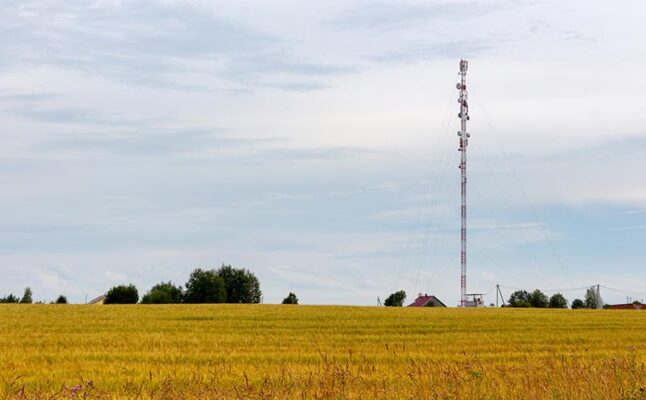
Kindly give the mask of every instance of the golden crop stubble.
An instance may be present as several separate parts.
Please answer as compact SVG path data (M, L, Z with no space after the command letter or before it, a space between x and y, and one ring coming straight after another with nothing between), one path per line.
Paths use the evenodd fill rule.
M646 359L646 315L628 311L516 310L512 309L400 309L365 307L250 305L152 305L114 306L0 305L0 359L3 397L55 394L67 398L89 392L91 397L191 398L331 398L593 398L628 398L641 395L640 388L646 386L644 366Z

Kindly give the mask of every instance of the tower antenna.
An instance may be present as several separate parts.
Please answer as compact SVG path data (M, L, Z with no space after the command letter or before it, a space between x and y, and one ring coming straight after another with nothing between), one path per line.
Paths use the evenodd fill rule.
M466 306L467 296L466 282L467 260L467 153L468 139L470 135L467 131L467 121L469 120L468 109L468 96L466 84L466 75L468 67L468 63L465 59L459 62L461 81L456 85L459 92L459 97L460 111L458 115L461 121L460 131L458 133L460 140L459 150L461 153L461 161L459 167L461 171L461 292L460 307Z

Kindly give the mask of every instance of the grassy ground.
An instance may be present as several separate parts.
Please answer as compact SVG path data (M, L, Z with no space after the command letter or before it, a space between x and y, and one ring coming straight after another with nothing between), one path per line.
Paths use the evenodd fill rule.
M313 398L464 399L522 399L646 399L646 313L637 311L583 310L474 309L402 308L245 305L104 306L40 305L0 305L0 398L145 398L163 399L188 398L293 399Z

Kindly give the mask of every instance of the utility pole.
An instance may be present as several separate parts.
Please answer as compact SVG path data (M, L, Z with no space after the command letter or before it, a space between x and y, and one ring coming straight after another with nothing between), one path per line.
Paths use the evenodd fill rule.
M461 153L461 161L459 167L461 171L461 295L460 306L464 308L466 301L466 290L467 250L467 155L467 151L468 139L470 135L467 131L467 121L469 120L468 111L468 95L466 85L466 76L468 65L467 60L461 60L459 64L461 80L457 85L459 92L460 113L458 115L461 121L460 131L458 133L460 140L459 150Z
M500 285L496 283L496 307L498 307L498 293L500 293Z
M597 303L597 309L601 309L602 308L600 290L600 286L598 283L596 289Z
M499 284L496 284L496 307L499 307L499 303L498 301L499 297L502 304L502 306L505 306L505 300L501 290Z

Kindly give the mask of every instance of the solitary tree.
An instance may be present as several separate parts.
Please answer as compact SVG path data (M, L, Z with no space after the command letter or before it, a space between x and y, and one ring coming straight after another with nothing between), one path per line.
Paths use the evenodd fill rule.
M539 289L535 289L530 295L530 303L532 307L539 308L547 308L549 304L549 300L547 296L541 291Z
M586 306L584 302L580 299L576 299L572 301L571 308L573 309L577 309L586 308Z
M189 279L186 284L186 289L183 300L186 303L225 303L227 295L224 280L219 276L217 274L215 270L205 270L197 268L191 273Z
M402 307L405 300L407 296L404 290L400 290L391 294L385 299L384 304L385 306L390 307Z
M592 286L586 290L585 299L585 304L587 308L595 309L602 308L603 304L602 300L598 291L596 287Z
M523 290L518 290L511 294L508 302L511 307L531 307L531 299L530 295L527 291Z
M153 286L142 298L141 302L144 304L158 304L181 303L183 294L180 286L176 286L170 282L162 282Z
M106 297L103 304L134 304L138 302L139 298L138 291L132 283L128 285L121 285L113 287L106 293Z
M68 304L68 300L67 300L66 296L62 295L59 295L55 302L55 304Z
M549 307L552 308L567 308L568 306L567 300L565 298L561 293L557 293L553 295L552 295L549 301Z
M32 292L30 288L28 286L26 289L25 287L24 293L21 299L20 298L20 303L25 304L31 304L33 301L32 296Z
M298 299L294 292L290 292L288 296L282 301L282 304L293 304L297 305L298 303Z
M226 303L260 303L262 295L258 278L250 271L244 268L235 268L230 265L222 265L216 272L219 277L223 279L226 291Z

